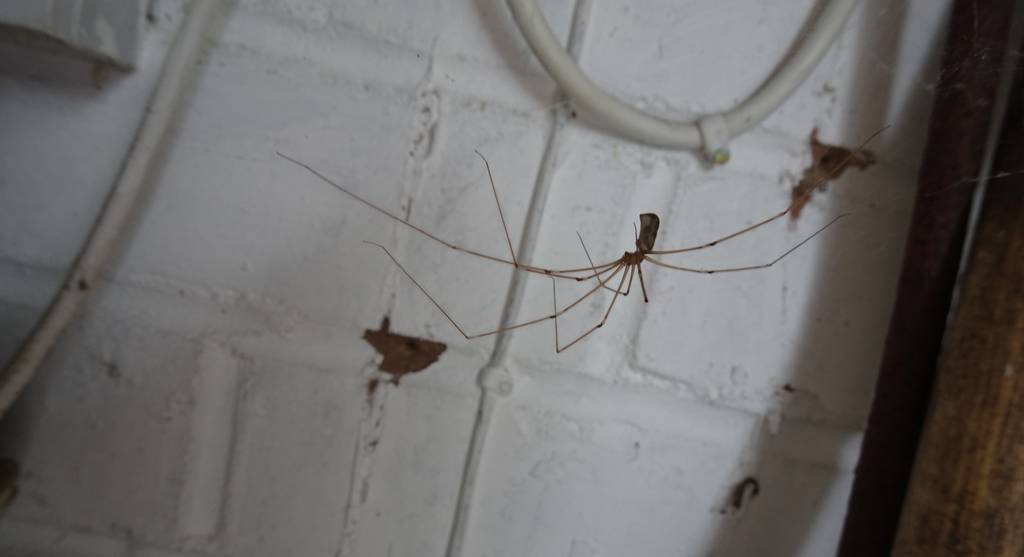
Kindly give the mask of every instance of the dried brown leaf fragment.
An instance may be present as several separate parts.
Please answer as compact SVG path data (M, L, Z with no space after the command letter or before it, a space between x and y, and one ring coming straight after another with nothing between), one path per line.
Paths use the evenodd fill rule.
M443 343L399 334L390 332L390 319L385 316L378 330L366 330L362 337L383 357L379 367L380 371L391 375L390 383L397 385L403 376L423 370L438 360L440 356L448 347ZM376 388L376 380L371 380L372 387L367 387L371 394Z

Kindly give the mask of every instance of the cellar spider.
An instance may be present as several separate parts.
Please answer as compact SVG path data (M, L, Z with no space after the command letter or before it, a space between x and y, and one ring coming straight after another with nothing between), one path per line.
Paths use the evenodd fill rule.
M560 353L578 343L605 324L618 298L629 294L634 278L638 278L645 303L649 301L642 269L644 261L666 269L706 275L757 270L771 267L823 232L848 214L841 214L770 261L761 264L719 268L697 268L670 264L651 256L675 255L710 248L780 219L790 213L795 204L791 204L783 210L742 229L708 242L680 248L655 250L654 246L661 220L655 213L644 213L639 216L639 230L634 223L634 251L626 251L620 258L600 264L594 264L581 235L576 232L589 263L587 267L555 269L526 264L518 259L514 250L489 163L483 155L476 151L486 169L509 250L509 258L484 253L451 243L355 194L307 164L278 151L279 156L301 167L348 196L448 248L497 263L508 265L519 271L545 276L552 280L553 313L540 317L478 333L468 333L397 259L384 245L368 240L363 242L381 249L458 331L467 340L496 334L525 327L549 320L554 323L556 353ZM573 309L601 289L609 290L613 295L599 322L584 331L565 345L559 345L558 317ZM596 284L567 306L558 309L555 279L569 280L578 282L595 280ZM851 158L862 150L866 144L886 128L873 134L846 158ZM618 284L614 288L609 285L618 278ZM826 176L822 183L833 176Z

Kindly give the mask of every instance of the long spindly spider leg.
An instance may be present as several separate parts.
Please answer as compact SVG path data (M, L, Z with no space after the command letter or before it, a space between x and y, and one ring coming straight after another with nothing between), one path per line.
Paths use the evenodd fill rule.
M580 340L585 336L603 324L604 320L598 325L587 332L564 348L559 349L559 336L557 315L559 314L557 307L556 285L554 279L552 279L552 289L553 309L555 313L553 314L554 328L554 341L557 354ZM616 296L621 293L624 297L628 295L633 281L633 274L634 266L631 264L627 264L630 270L629 277L625 293L621 292L621 280L618 288L614 290ZM589 261L590 257L580 233L577 231L578 236ZM639 269L639 263L634 268ZM607 319L607 312L604 318ZM611 290L610 288L605 287L606 289ZM612 276L607 279L611 280ZM612 304L615 303L613 298ZM609 313L611 308L609 307Z
M760 227L766 225L787 215L792 209L792 204L784 210L745 228L708 242L701 244L677 249L665 250L653 250L646 253L648 254L661 255L682 253L700 250L716 246L718 244L734 238Z
M645 303L649 302L647 293L643 277L642 270L642 262L638 262L636 265L638 275Z
M625 298L631 290L631 286L633 282L633 273L631 268L630 276L628 281L626 285L626 292L618 292ZM638 271L639 264L634 265Z
M477 150L473 150L483 162L488 176L498 211L512 259L513 265L518 268L519 267L519 263L516 257L506 222L504 218L492 173L488 162L484 156Z
M566 350L582 340L599 328L603 326L607 320L609 315L617 300L626 277L626 273L623 273L618 286L600 322L586 330L580 335L563 347L558 347L557 333L556 336L556 354ZM624 265L629 267L629 275L631 280L637 265L631 264Z
M663 250L652 250L645 253L648 255L662 255L683 253L705 249L734 238L779 219L790 213L797 204L792 202L786 209L745 228L708 242L683 248ZM862 152L867 144L890 126L885 126L874 133L865 140L855 149L850 152L839 164L835 166L829 174L821 177L815 185L816 187L833 178L835 174L855 157Z
M605 268L597 267L596 269L603 269L599 271L595 270L592 274L577 276L579 277L574 277L577 282L582 282L601 275L611 270L616 265L623 263L621 259L616 261L611 265L603 267Z
M506 331L512 330L531 325L550 319L557 321L557 317L566 313L577 306L596 292L602 287L607 289L606 284L610 281L627 266L621 264L613 268L614 270L607 278L601 278L598 274L598 285L596 285L578 298L573 302L560 310L556 309L554 313L539 318L535 318L524 322L469 336L468 339L477 338L497 334ZM616 295L622 292L615 291Z
M613 267L597 273L598 283L572 303L564 308L552 314L492 330L479 333L470 334L461 326L456 321L451 315L413 276L391 253L387 248L380 244L364 240L365 243L375 246L383 250L392 261L413 283L444 316L467 340L488 336L538 323L550 319L554 319L574 308L597 291L616 276L627 266L620 261ZM604 278L600 276L610 271L612 273ZM616 296L620 293L616 291Z
M564 279L575 280L586 280L572 274L590 271L592 267L569 269L550 269L524 264L517 261L512 251L513 260L506 259L466 248L449 242L394 214L350 191L309 165L290 156L277 152L279 156L305 169L321 180L350 197L384 215L412 229L426 237L451 249L488 260L509 265L527 272ZM596 266L597 269L611 268L620 261L616 260ZM511 251L511 240L505 227L506 237ZM492 178L491 182L496 201L498 200L496 191ZM504 226L504 219L499 202L498 205L499 212Z
M556 316L553 320L554 330L554 346L557 354L558 350L559 342L558 321ZM554 278L551 279L552 287L553 311L556 315L558 310L557 308L556 285Z
M644 260L661 267L693 273L709 274L733 272L746 271L767 268L772 266L805 244L831 226L839 220L849 215L847 214L841 214L816 231L793 246L771 261L763 264L736 267L718 268L694 268L672 265L653 258L648 255L644 255Z
M580 233L577 231L577 235L581 243L581 245L589 262L591 263L591 268L595 274L597 273L597 269L593 267L593 261L591 258ZM631 282L630 280L630 285L627 285L627 290L621 294L625 297L629 295L628 294L630 289ZM610 287L604 286L604 290L613 291ZM591 276L597 276L595 275L591 275Z

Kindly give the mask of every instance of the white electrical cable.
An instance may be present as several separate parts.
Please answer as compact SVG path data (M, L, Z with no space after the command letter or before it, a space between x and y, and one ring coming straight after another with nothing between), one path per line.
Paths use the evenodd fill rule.
M553 34L535 0L508 0L508 5L521 32L534 53L564 93L582 108L595 115L606 128L632 140L654 146L675 149L701 149L710 160L721 165L728 160L726 141L756 126L775 110L801 84L824 55L840 32L846 20L859 0L829 0L785 63L748 98L732 109L723 113L706 115L691 122L676 122L651 115L626 104L605 92L584 74L572 57L567 54Z
M220 0L193 0L165 60L160 77L122 169L86 241L59 291L32 332L0 375L0 418L4 415L33 376L93 288L117 242L121 239L124 228L133 214L149 173L154 156L160 152L165 136L196 63L205 33L214 17L214 8L220 4Z

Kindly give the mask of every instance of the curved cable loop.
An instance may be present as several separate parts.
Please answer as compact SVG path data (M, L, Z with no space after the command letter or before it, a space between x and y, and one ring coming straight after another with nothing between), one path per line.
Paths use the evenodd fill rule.
M515 22L531 49L563 92L582 108L596 115L605 128L634 141L658 147L674 149L699 149L714 164L723 164L728 161L727 141L756 126L781 105L806 78L828 50L859 0L829 0L785 63L753 93L735 107L725 112L706 115L693 122L676 122L646 113L629 105L610 95L599 87L586 75L566 52L549 27L535 0L507 0Z

